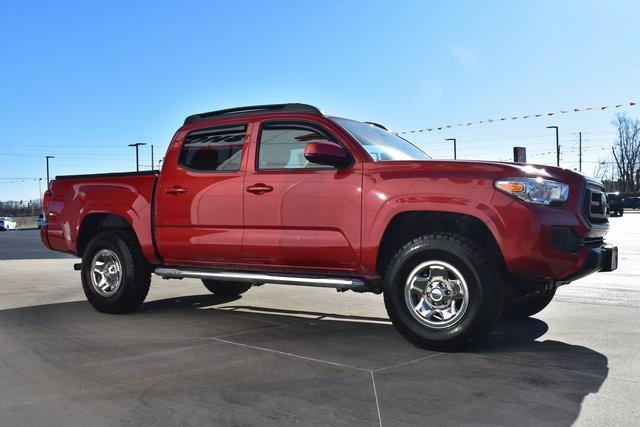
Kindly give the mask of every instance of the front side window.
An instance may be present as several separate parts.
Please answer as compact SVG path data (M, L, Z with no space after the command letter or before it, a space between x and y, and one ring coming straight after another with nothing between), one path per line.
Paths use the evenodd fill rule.
M315 168L332 168L331 166L315 164L308 161L304 156L304 151L307 143L311 141L326 140L335 142L335 139L325 131L313 125L300 123L270 123L263 126L260 136L258 160L258 169L266 170L273 169L292 169Z
M186 168L191 170L207 172L208 171L235 171L239 170L242 156L242 151L245 140L246 132L246 125L236 125L217 128L195 131L188 134L182 147L179 163Z
M378 127L370 124L342 118L331 117L330 119L342 127L354 137L372 157L376 161L411 160L427 160L431 158L428 155L411 143L403 138Z

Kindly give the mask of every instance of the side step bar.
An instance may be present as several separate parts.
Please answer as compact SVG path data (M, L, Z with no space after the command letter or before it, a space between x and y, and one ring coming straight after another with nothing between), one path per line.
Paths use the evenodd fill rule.
M222 280L263 284L267 283L271 284L294 285L320 287L343 289L361 290L365 291L369 289L365 281L360 279L318 276L313 277L309 276L301 276L283 275L266 273L238 272L215 270L190 269L157 267L154 272L158 275L165 279L177 279L190 278L203 279Z

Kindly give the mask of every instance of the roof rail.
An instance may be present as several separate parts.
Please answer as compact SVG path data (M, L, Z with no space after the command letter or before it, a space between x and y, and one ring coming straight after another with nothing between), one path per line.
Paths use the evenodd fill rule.
M236 115L241 115L257 114L267 112L302 112L323 115L323 113L317 108L308 104L294 103L288 103L284 104L275 104L248 106L232 108L197 114L191 115L186 118L184 124L192 123L200 120L207 119L219 116Z

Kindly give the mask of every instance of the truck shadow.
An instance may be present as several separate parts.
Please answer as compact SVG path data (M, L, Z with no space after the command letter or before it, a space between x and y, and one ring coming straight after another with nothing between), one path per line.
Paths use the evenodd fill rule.
M0 311L0 359L0 382L11 385L0 391L0 401L11 401L14 392L19 395L34 386L16 382L14 372L36 372L32 380L50 384L50 393L66 393L55 388L65 383L82 383L95 374L88 366L99 362L101 378L117 378L123 368L123 353L133 366L126 365L127 380L137 380L150 366L162 373L174 375L198 368L199 388L206 387L212 398L228 392L228 386L219 382L216 369L237 369L236 378L242 378L249 364L263 363L262 354L279 358L286 374L288 387L301 387L306 374L288 366L298 360L309 365L309 369L327 369L323 382L332 383L335 367L374 376L383 424L423 424L425 419L440 423L527 424L539 423L569 425L577 419L585 396L598 392L608 373L608 358L602 354L586 347L542 338L549 328L543 320L503 321L487 340L462 353L441 354L419 349L402 339L386 318L342 315L328 312L289 310L240 304L241 297L223 298L212 295L193 295L147 302L135 313L123 316L102 314L95 311L85 302L70 302L4 310ZM237 357L233 352L252 352L237 368L229 364L228 357ZM333 403L331 394L321 394L322 404L331 406L344 399L338 392ZM439 390L429 394L429 405L424 402L425 390ZM64 382L52 381L56 375L64 376ZM234 393L256 393L252 390L234 390ZM270 399L264 392L256 399ZM263 375L251 369L252 375ZM303 414L305 407L296 408ZM175 410L189 410L186 406Z
M384 420L391 423L401 419L412 424L423 423L426 415L431 421L447 423L455 422L501 424L518 425L542 421L547 424L571 425L578 418L584 397L598 392L609 373L607 356L586 347L543 338L550 327L542 320L534 318L501 321L487 339L464 352L439 355L413 346L400 337L387 318L345 315L327 312L282 309L271 307L235 304L229 300L220 305L215 297L199 295L181 299L181 304L199 303L199 308L273 321L288 326L239 335L234 339L240 343L374 370ZM152 312L160 313L177 309L173 300L162 300L148 303ZM424 406L424 387L440 390L439 394L428 399L438 408L436 413ZM466 410L460 407L462 401L469 402ZM411 362L429 356L425 361Z

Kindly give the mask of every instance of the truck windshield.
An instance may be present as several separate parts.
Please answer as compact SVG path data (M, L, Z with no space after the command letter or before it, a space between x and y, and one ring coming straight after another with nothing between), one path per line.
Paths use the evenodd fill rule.
M426 160L431 159L428 155L407 140L376 126L369 124L348 119L332 117L330 119L341 126L355 138L365 149L372 157L376 161L411 160Z

